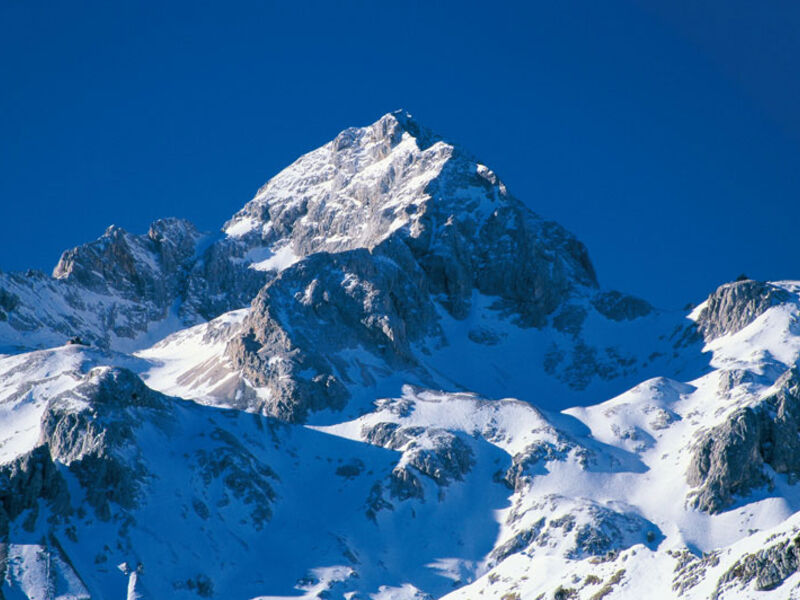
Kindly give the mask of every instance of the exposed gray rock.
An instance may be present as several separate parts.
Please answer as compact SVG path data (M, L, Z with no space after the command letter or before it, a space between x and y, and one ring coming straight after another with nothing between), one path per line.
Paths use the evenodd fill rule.
M228 238L222 238L209 245L190 268L187 277L184 303L181 307L181 314L190 322L195 314L208 321L228 311L245 307L255 298L261 288L272 278L274 274L250 268L251 262L245 258L250 247L245 241Z
M471 448L454 433L441 429L417 427L403 427L393 422L381 422L362 430L362 438L371 444L402 452L402 459L392 472L389 485L392 496L401 500L413 497L424 499L424 489L416 474L418 472L430 478L439 486L448 486L453 480L461 481L475 463Z
M524 451L515 454L512 458L512 462L502 479L512 489L519 491L529 484L533 477L546 472L545 466L548 462L566 460L571 450L576 448L575 444L560 436L555 442L549 441L538 441L526 447Z
M753 589L760 591L769 591L780 587L784 581L800 570L800 535L770 546L753 554L746 554L742 557L720 577L713 598L719 597L720 593L732 587L742 589L753 581Z
M751 280L744 280L725 284L719 287L707 300L707 304L701 311L696 322L697 327L706 341L741 330L770 308L779 304L789 301L792 297L790 293L783 289L768 283Z
M199 435L209 442L176 460L192 473L193 491L190 504L201 520L210 518L209 503L218 508L236 500L248 510L253 529L260 530L272 516L271 506L276 497L273 485L279 478L255 451L227 430L215 424L213 410L162 395L150 389L131 371L121 368L100 367L90 370L77 386L52 398L43 413L38 448L0 468L0 533L26 509L34 509L29 518L36 520L39 499L48 501L54 514L65 516L71 512L69 494L59 470L68 469L80 485L81 495L101 520L109 520L123 514L121 535L130 518L146 502L148 488L155 477L163 477L162 464L153 462L153 449L143 443L142 433L146 428L145 439L152 440L154 436L174 436L177 432L190 438ZM189 431L175 431L178 422L189 423ZM268 424L267 431L275 436Z
M516 316L522 325L543 326L546 319L565 299L576 285L596 286L595 276L585 248L565 231L555 224L541 221L520 203L509 199L508 203L500 206L482 223L467 212L454 211L450 206L431 205L420 220L423 229L418 237L409 237L409 244L432 283L433 290L444 295L445 306L456 317L465 317L469 310L472 290L476 289L486 295L499 297L497 308ZM450 188L462 184L444 180L434 189L429 191L432 195L453 193ZM467 166L456 164L444 171L449 177L457 177L453 170Z
M497 345L502 342L504 335L496 332L489 328L483 327L477 327L468 331L468 337L471 341L488 346L492 346Z
M554 343L545 354L542 366L545 372L555 377L574 390L584 390L593 381L598 379L606 381L635 372L639 361L636 356L621 353L619 349L613 346L602 348L589 344L579 336L579 326L568 325L564 330L573 334L574 338L571 344L566 346ZM559 325L565 327L564 323Z
M397 450L404 446L411 440L411 436L401 430L400 424L393 422L380 422L372 426L363 428L361 432L361 437L368 443L382 447Z
M559 311L553 319L553 326L556 330L576 336L580 334L584 321L588 314L585 308L577 305L566 305Z
M339 252L356 248L373 248L391 237L404 240L428 278L433 292L442 296L443 303L455 317L466 317L473 289L499 298L498 307L516 315L523 324L539 326L576 286L596 287L596 277L585 247L559 225L543 220L510 195L496 175L461 149L447 143L415 122L407 113L400 111L385 116L369 127L345 130L332 142L307 155L273 178L224 228L229 232L245 226L248 232L240 238L250 244L255 236L263 246L288 248L299 258L318 252Z
M410 434L424 435L431 447L420 447L419 442L414 441L407 445L404 451L404 455L410 465L432 479L440 486L448 485L452 480L462 480L474 464L473 452L456 434L443 430L427 430L423 431L409 431Z
M9 292L4 289L0 288L0 321L8 321L8 313L14 310L19 304L19 297L14 294Z
M359 476L365 470L365 465L363 461L359 459L352 459L346 463L338 466L335 471L335 475L349 479Z
M652 416L648 424L651 427L656 430L660 430L667 429L672 423L682 420L679 414L665 408L658 407L651 410Z
M371 488L367 499L365 503L365 516L372 521L376 521L378 513L383 510L393 510L395 506L385 499L384 494L384 489L383 484L379 481L374 484Z
M189 221L171 218L154 221L146 235L135 235L112 225L98 240L65 251L50 277L37 272L0 274L0 321L7 321L15 335L6 341L25 346L56 345L76 336L103 349L133 343L155 323L167 319L175 309L183 325L190 325L248 305L272 274L252 269L245 256L249 248L239 240L224 238L214 240L208 235L199 233Z
M97 240L64 252L53 272L54 278L79 283L86 289L99 294L108 294L112 291L123 298L146 300L161 308L168 304L178 295L181 285L179 273L189 259L194 255L197 243L201 236L190 222L174 219L165 219L154 222L146 236L133 235L118 227L112 226Z
M672 586L672 590L677 592L680 597L706 579L707 579L707 571L711 568L716 567L720 561L718 551L698 555L691 552L685 548L679 550L667 550L666 553L674 558L676 561Z
M586 499L568 500L551 494L525 510L543 511L545 515L532 522L529 526L519 529L517 523L520 518L516 507L510 512L507 524L517 531L514 536L496 548L491 555L491 564L497 564L512 554L523 551L533 554L540 548L558 548L565 558L578 560L596 556L603 556L639 543L655 548L664 537L656 526L636 513L618 510Z
M213 582L207 575L201 573L184 581L179 581L174 583L173 586L176 589L183 589L192 591L202 598L210 598L214 596L214 590L215 590Z
M788 371L776 384L778 391L754 405L738 409L721 424L705 432L695 447L687 475L688 483L697 488L690 494L690 504L698 509L712 513L719 512L733 504L735 495L743 495L754 489L772 483L763 466L768 465L777 473L788 475L790 481L796 481L800 473L800 372L795 368Z
M38 515L39 500L46 500L54 514L63 516L70 510L67 486L57 467L53 462L46 447L40 446L33 450L0 467L0 539L7 539L9 523L19 517L25 510L32 509L28 524L30 529Z
M6 319L20 345L55 345L76 336L101 347L110 347L116 339L133 339L143 334L153 322L164 320L173 306L184 297L188 268L195 259L195 254L203 237L189 222L177 219L163 219L153 223L147 235L133 235L113 225L97 240L65 251L50 277L40 274L0 274L0 286L5 297L13 298L13 311L6 310Z
M653 311L653 307L649 303L642 299L616 291L599 292L592 298L591 302L595 309L604 316L615 321L633 320L648 315Z
M513 554L523 551L535 541L541 533L548 522L543 516L531 526L517 533L510 539L498 546L492 551L490 564L494 565L498 564Z
M229 501L226 497L228 493L250 507L250 518L255 529L261 530L272 516L271 505L276 496L272 483L278 480L277 474L268 466L261 463L233 434L217 427L209 436L218 443L211 449L202 448L197 450L194 457L195 468L207 489L216 481L223 481L226 496L218 501L225 503Z
M766 382L766 378L750 371L741 369L724 369L719 372L718 394L721 396L727 396L736 388L743 385L762 384Z
M403 501L413 498L424 499L424 488L418 476L411 470L404 466L395 468L391 474L389 482L389 489L391 497Z
M77 477L85 491L87 500L101 519L110 519L112 510L110 502L129 510L137 505L148 472L141 458L141 449L136 442L134 432L143 420L164 420L170 412L166 397L150 389L132 372L119 368L98 368L88 373L84 382L75 388L52 399L42 418L40 444L45 445L54 460L67 466Z
M242 333L230 343L227 351L234 365L254 385L267 388L269 397L255 409L287 421L303 421L309 412L327 408L342 409L349 396L347 385L354 376L367 377L368 368L342 356L343 351L366 352L377 357L391 370L416 368L417 364L412 348L413 343L441 336L435 309L428 293L426 280L403 243L381 245L372 252L361 249L333 255L319 253L285 270L259 293L241 329Z

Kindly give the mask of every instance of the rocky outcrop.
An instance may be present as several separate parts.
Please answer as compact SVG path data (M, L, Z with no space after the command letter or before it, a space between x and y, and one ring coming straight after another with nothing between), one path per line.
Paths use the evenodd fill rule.
M440 488L445 487L455 481L461 481L474 465L475 461L472 449L455 433L442 429L413 426L404 426L394 422L379 422L362 429L361 434L362 439L371 444L398 451L402 453L397 465L392 470L387 486L391 497L401 501L413 498L425 500L424 486L419 476L425 476L437 484ZM371 519L380 508L391 508L391 504L382 499L383 486L379 483L373 491L373 496L368 503L371 508Z
M54 514L63 516L70 510L68 489L65 480L54 463L46 447L40 446L33 450L0 467L0 539L6 540L10 522L16 519L27 510L31 511L27 516L23 526L31 530L39 514L39 500L46 501Z
M800 474L800 382L800 372L794 367L776 382L777 391L755 404L737 410L721 424L704 432L695 447L687 475L688 483L695 487L689 498L689 503L697 509L713 513L720 512L733 504L735 496L743 495L756 488L771 484L771 480L764 468L768 464L776 473L788 475L790 481L796 481Z
M189 221L171 218L154 221L145 235L134 235L117 226L110 226L99 239L64 252L50 277L37 272L0 274L0 322L7 322L13 335L4 336L20 345L56 345L74 337L103 348L132 344L157 322L162 322L170 316L178 316L184 325L190 325L248 305L271 275L251 268L245 256L249 248L237 240L225 238L214 240L208 235L199 233Z
M432 283L433 291L443 294L445 307L457 318L465 317L470 307L473 289L498 299L495 307L516 317L522 326L544 326L547 317L562 303L577 286L596 286L596 277L585 247L558 224L542 220L509 194L492 172L478 165L455 149L452 158L443 167L440 177L434 180L425 192L434 200L428 202L417 220L417 230L409 230L408 243ZM465 198L455 206L451 199Z
M4 308L5 319L10 327L9 342L17 341L21 345L55 345L77 336L94 345L105 347L113 346L118 338L131 340L141 335L155 322L165 319L176 302L184 295L188 270L203 237L190 222L177 219L164 219L153 222L147 235L134 235L112 225L98 240L64 251L50 278L40 273L0 274L0 302L3 297L13 298L13 305Z
M559 434L555 433L556 437L552 440L539 440L527 446L524 450L513 455L511 464L501 479L505 483L513 490L520 491L530 484L535 476L545 473L547 463L553 461L566 461L571 452L576 452L580 460L585 462L588 458L590 452Z
M549 495L523 509L516 505L509 513L507 524L515 534L497 547L491 554L491 564L496 564L513 554L524 551L531 555L541 550L549 552L556 551L564 557L575 560L608 555L639 543L655 548L664 536L656 526L637 514L616 506L606 506L588 499L570 499L556 495Z
M706 341L728 334L734 333L742 329L772 307L790 300L792 296L789 292L772 284L751 280L743 280L721 285L709 298L697 317L696 325Z
M616 321L620 321L633 320L648 315L653 311L653 307L643 299L612 290L610 291L597 293L591 300L592 306L601 314L607 318Z
M8 320L8 313L14 310L19 304L19 297L14 294L9 292L4 289L0 288L0 321L4 321Z
M416 472L428 477L440 486L448 486L453 480L460 481L468 473L474 464L473 451L457 435L446 430L411 426L404 427L392 422L380 422L363 430L361 434L363 439L371 444L402 452L402 458L392 472L390 484L391 495L402 500L413 497L424 498L423 486L417 477Z
M333 255L319 253L285 270L260 292L242 326L240 335L229 344L228 353L233 363L253 385L267 389L266 400L255 409L287 421L302 421L309 412L328 408L341 410L349 396L347 386L357 377L360 384L369 383L369 368L358 360L359 353L376 356L389 370L410 369L418 366L411 345L440 335L435 308L428 293L427 281L404 245L387 243L371 252L361 249ZM354 357L343 356L349 351Z
M210 320L228 311L248 306L265 284L272 278L272 274L251 268L251 261L247 259L248 246L239 239L222 238L209 245L189 268L180 312L187 321L194 321L198 318Z
M135 508L148 472L141 457L141 450L135 440L135 430L144 421L165 419L169 412L169 405L165 397L149 389L133 372L118 368L98 368L89 372L84 382L75 388L52 399L42 418L40 444L46 446L53 460L65 465L74 473L84 489L87 500L101 519L110 519L112 510L111 502L125 509Z
M561 311L554 320L554 325L557 329L572 334L573 338L569 344L553 343L545 354L542 367L545 372L555 377L574 390L585 390L593 381L600 380L607 381L636 372L639 366L639 358L635 355L622 352L614 346L599 347L589 344L579 336L582 321L565 320L575 315Z
M148 300L159 307L167 304L180 292L181 282L180 273L195 253L198 241L203 237L190 222L177 219L164 219L153 222L146 236L135 236L116 226L109 227L103 235L95 241L64 252L53 272L54 278L79 283L86 289L99 294L106 294L112 291L124 298Z
M225 490L221 498L217 501L218 506L229 504L231 497L239 500L249 508L251 522L256 530L261 530L272 516L271 505L277 496L272 484L278 480L278 475L267 465L261 463L232 433L216 427L209 436L217 443L213 449L198 449L193 455L194 467L206 489L212 489L216 481L221 481ZM208 509L201 500L195 499L193 509L202 518L208 519Z
M698 488L690 495L690 504L698 509L713 513L719 512L733 503L735 494L744 494L754 488L766 485L771 481L763 469L764 461L760 451L764 425L760 414L750 407L737 412L720 425L712 429L695 448L687 476L689 484Z
M722 592L731 589L743 589L752 583L752 589L759 591L769 591L778 588L790 577L800 570L800 535L773 545L754 553L744 555L720 577L713 598L719 597Z

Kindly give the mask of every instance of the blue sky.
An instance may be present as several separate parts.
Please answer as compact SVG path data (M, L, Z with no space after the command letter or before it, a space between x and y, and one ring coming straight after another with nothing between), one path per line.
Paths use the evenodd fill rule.
M400 106L449 139L465 146L502 177L511 191L539 213L562 223L586 242L603 285L637 293L666 308L700 300L717 285L744 272L756 278L800 278L797 234L800 206L800 4L778 0L767 9L755 1L595 2L374 2L212 3L4 2L0 8L0 269L52 268L63 249L96 238L111 222L139 233L156 217L182 216L209 230L219 228L272 174L349 126L369 123Z

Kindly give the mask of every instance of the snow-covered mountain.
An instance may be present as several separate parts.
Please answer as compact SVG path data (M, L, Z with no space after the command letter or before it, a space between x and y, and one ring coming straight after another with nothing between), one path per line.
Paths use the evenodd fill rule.
M278 173L216 234L205 234L179 218L156 221L145 236L110 227L98 240L64 252L51 276L36 272L0 274L0 595L7 599L239 598L503 599L722 598L800 597L800 283L743 280L723 285L690 312L661 310L638 298L600 286L586 248L562 227L539 217L513 196L490 168L397 111L366 127L349 129Z

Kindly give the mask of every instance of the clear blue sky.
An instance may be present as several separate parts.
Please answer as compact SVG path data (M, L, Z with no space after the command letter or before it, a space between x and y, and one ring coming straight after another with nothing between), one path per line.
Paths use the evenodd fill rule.
M677 306L700 299L720 283L744 272L755 278L800 278L800 33L800 4L786 0L770 3L704 0L577 2L295 2L282 4L222 2L27 2L12 0L0 4L0 268L11 271L32 267L49 271L63 249L96 238L111 222L140 233L158 216L183 216L205 229L216 229L274 173L348 126L365 124L400 106L446 137L468 148L501 175L511 191L542 215L563 223L587 244L603 285L641 294L660 306Z

